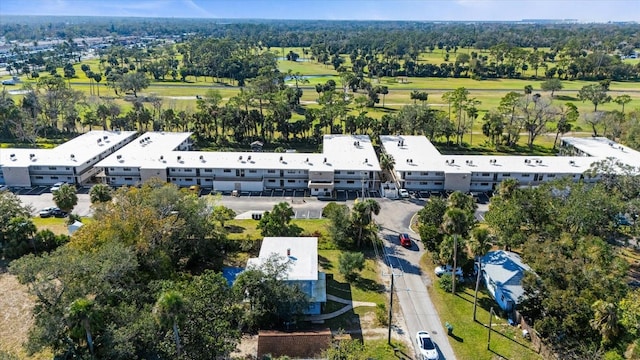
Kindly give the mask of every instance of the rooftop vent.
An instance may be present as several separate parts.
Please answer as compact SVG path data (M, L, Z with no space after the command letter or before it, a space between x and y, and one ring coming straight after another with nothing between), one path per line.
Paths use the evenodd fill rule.
M97 143L101 143L102 141L103 140L99 138L98 140L97 138Z
M29 155L31 160L32 159L35 157L35 154L31 154Z
M541 158L540 160L539 158L537 161L536 159L536 164L541 164L542 162Z
M181 159L181 156L177 156L177 161L181 161L182 157Z
M283 156L280 156L279 161L282 162L283 160Z
M497 159L490 159L489 162L491 164L495 164L497 163Z
M574 166L575 165L575 161L574 160L570 160L569 163L570 165Z
M529 159L524 159L524 163L527 164L531 163L531 160Z
M103 137L104 140L108 139L108 136L106 135L104 136Z
M122 155L117 155L116 157L119 161L122 157Z
M368 159L366 157L364 160L364 163L368 163Z
M202 155L200 155L199 158L201 161L204 161L204 156Z
M464 162L468 165L473 165L473 161L471 160L467 160Z
M162 161L163 159L164 161L164 157L162 154L159 159Z
M248 155L247 160L250 161L251 161L252 158L251 155Z
M325 157L323 161L323 163L327 163L327 158Z
M73 154L71 154L70 157L71 159L75 159L75 155Z
M243 160L243 156L241 154L238 159L238 161L242 161Z
M16 155L13 153L11 155L10 153L10 158L15 158Z

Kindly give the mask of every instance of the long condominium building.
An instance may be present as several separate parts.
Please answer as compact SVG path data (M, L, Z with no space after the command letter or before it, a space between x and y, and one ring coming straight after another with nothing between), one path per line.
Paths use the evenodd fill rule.
M182 186L197 185L217 191L262 191L270 189L308 189L312 196L332 196L335 190L369 190L378 189L380 166L369 137L365 135L325 135L323 141L323 153L271 152L220 152L190 151L190 133L148 132L100 162L96 166L102 169L106 183L115 186L134 185L152 178L156 178Z
M383 150L393 157L395 164L392 173L398 186L413 191L436 191L447 190L469 192L494 190L502 180L514 177L521 185L537 185L547 181L567 176L575 180L585 179L584 173L596 162L611 158L620 163L640 169L640 152L634 150L604 138L562 138L560 156L498 156L476 155L445 155L440 153L425 136L394 136L388 135L380 137ZM599 178L596 176L585 180L595 181Z
M72 184L86 184L97 173L96 164L134 139L136 132L118 131L90 131L52 149L6 148L0 149L0 184L15 187L49 186L58 182L64 182Z

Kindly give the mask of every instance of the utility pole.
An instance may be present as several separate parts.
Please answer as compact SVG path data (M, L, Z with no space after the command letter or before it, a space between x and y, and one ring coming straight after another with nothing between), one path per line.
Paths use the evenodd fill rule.
M477 276L475 290L474 302L473 315L473 320L476 321L476 314L477 302L477 298L480 280L481 267L481 263L479 260L478 265L477 272Z
M391 333L392 319L393 303L394 283L394 276L393 269L392 267L391 276L391 282L390 293L391 291L390 298L389 314L388 329L388 345L391 345Z
M490 343L492 327L492 318L494 314L494 311L492 306L490 309L490 317L488 329L488 337L487 350L490 350Z

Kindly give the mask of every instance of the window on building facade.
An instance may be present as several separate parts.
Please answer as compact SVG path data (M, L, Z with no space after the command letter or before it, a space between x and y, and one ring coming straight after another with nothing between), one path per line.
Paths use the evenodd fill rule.
M226 173L231 173L231 169L224 169L223 172Z
M348 179L347 184L353 184L356 183L352 180L349 180Z
M204 172L209 173L213 172L212 171L212 169L204 169Z
M347 171L347 174L350 175L354 175L355 173L355 171Z
M50 170L57 170L57 167L53 167L51 166L47 168Z

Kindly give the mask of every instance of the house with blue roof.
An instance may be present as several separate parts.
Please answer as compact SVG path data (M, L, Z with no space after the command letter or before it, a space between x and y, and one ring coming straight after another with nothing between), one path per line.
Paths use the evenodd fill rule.
M526 272L531 271L530 267L524 263L518 254L511 252L501 250L489 252L481 258L481 274L485 281L486 286L489 292L503 311L513 311L525 292L522 286L522 280Z

